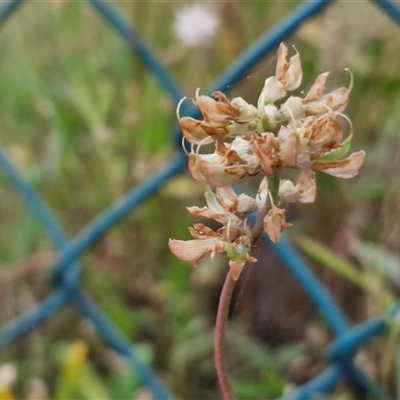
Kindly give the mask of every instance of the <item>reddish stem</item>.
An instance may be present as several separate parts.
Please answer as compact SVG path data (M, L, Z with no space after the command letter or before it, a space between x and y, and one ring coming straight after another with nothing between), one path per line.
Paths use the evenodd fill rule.
M230 270L226 277L221 293L218 308L215 329L214 345L215 351L215 363L220 387L224 400L236 400L232 390L227 371L225 359L225 333L229 309L232 293L236 282L233 278Z
M215 329L214 343L215 355L214 359L220 387L224 400L235 400L235 399L229 379L225 359L225 334L231 298L236 282L233 278L230 269L224 283L221 293L218 308ZM256 242L263 229L263 222L268 210L268 200L260 212L256 221L252 228L252 243Z

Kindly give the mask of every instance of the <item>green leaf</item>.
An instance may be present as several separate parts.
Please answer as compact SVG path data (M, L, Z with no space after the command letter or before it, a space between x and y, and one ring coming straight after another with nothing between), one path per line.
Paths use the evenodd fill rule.
M209 208L217 212L224 213L225 213L225 211L221 204L219 203L217 195L209 188L211 187L207 187L206 191L204 194L204 196L206 200L208 208Z
M368 286L362 272L357 269L353 264L344 259L313 239L304 237L299 237L294 239L295 244L309 256L320 263L336 272L351 282L368 292Z
M351 145L352 135L350 135L342 142L342 146L340 149L331 151L321 158L316 160L320 163L327 162L335 161L343 159L346 156L350 149Z
M271 176L268 182L269 185L269 189L273 199L274 203L277 203L278 201L278 197L280 181L280 176L276 174Z
M384 295L382 298L382 290L378 288L380 284L376 272L372 277L368 270L360 271L351 263L336 254L321 244L310 238L301 237L294 239L295 243L309 256L320 263L329 268L372 295L373 296L379 296L382 304L385 306L391 306L395 301L395 297L390 292L389 288L385 287ZM370 257L374 257L371 254ZM400 278L399 273L398 276Z
M81 378L79 382L79 393L82 395L83 399L92 400L106 400L113 399L116 397L111 397L109 393L108 385L104 382L104 378L91 367L93 366L86 364L83 369Z
M399 257L384 248L383 247L373 243L367 243L359 241L354 241L352 244L352 250L360 263L362 264L365 269L372 270L381 276L385 277L386 279L400 287L400 261Z
M56 400L65 400L72 399L75 395L77 390L78 390L87 359L87 344L83 341L77 341L71 345L67 352L64 362L62 372L57 383L54 398Z

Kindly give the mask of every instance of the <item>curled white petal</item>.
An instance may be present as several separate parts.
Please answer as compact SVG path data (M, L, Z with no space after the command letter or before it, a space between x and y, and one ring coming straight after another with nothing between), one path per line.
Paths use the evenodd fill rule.
M178 258L184 261L197 261L206 254L212 252L215 246L222 239L218 237L213 238L205 239L197 239L185 241L173 239L169 241L169 246L172 253Z
M258 109L254 106L246 102L243 98L239 97L235 98L231 100L231 105L238 108L240 111L238 120L239 122L243 122L250 121L258 117L259 113Z
M321 171L327 174L340 178L347 179L352 178L358 174L362 167L364 163L365 159L365 151L360 151L353 153L345 159L338 161L333 161L329 163L314 163L313 170Z
M299 200L300 194L298 188L289 180L283 180L280 186L278 194L280 199L285 202L295 202Z
M285 87L276 77L270 77L265 80L264 86L258 103L262 103L262 106L273 103L278 100L286 96L286 92Z

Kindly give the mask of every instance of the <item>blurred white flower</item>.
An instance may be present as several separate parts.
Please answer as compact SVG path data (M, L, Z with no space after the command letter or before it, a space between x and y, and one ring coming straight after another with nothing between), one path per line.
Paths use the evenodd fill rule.
M181 41L183 45L190 47L195 47L207 43L216 33L220 22L218 17L213 12L211 8L206 5L197 3L189 5L185 5L176 12L174 26L176 37Z
M16 381L18 377L18 371L15 365L10 363L5 363L0 366L0 399L10 399L14 398L11 392L11 387Z

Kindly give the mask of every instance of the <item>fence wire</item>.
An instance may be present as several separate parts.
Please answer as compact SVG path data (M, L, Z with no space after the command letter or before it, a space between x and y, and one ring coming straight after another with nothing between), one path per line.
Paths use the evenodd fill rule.
M152 370L140 359L135 348L110 319L80 287L81 273L80 256L106 232L154 194L158 190L187 167L187 158L180 145L180 131L176 126L174 136L177 146L177 155L152 176L134 188L118 201L103 212L70 240L49 206L29 181L18 171L2 148L0 148L0 169L20 194L31 212L40 223L50 239L59 251L58 259L53 266L50 280L55 290L33 310L6 325L0 332L0 351L53 316L67 304L74 304L83 315L91 320L104 342L124 358L141 381L153 394L156 399L173 399L174 397ZM388 322L397 315L400 303L386 316L374 318L353 328L335 302L297 251L284 238L276 246L264 238L298 281L334 332L336 339L327 351L327 357L331 365L328 369L291 395L291 399L308 399L333 391L339 383L345 380L360 390L380 399L389 398L379 387L354 366L353 359L358 348L386 330ZM244 77L247 72L308 20L319 13L334 1L328 0L305 1L256 41L212 84L207 93L227 88ZM175 105L183 96L183 91L160 61L155 53L134 28L112 4L102 0L86 0L104 20L130 47L146 67L155 77ZM391 0L370 0L399 25L400 23L400 8ZM4 24L12 14L23 4L24 0L9 0L0 9L0 24ZM181 113L196 118L198 114L198 109L184 104Z

